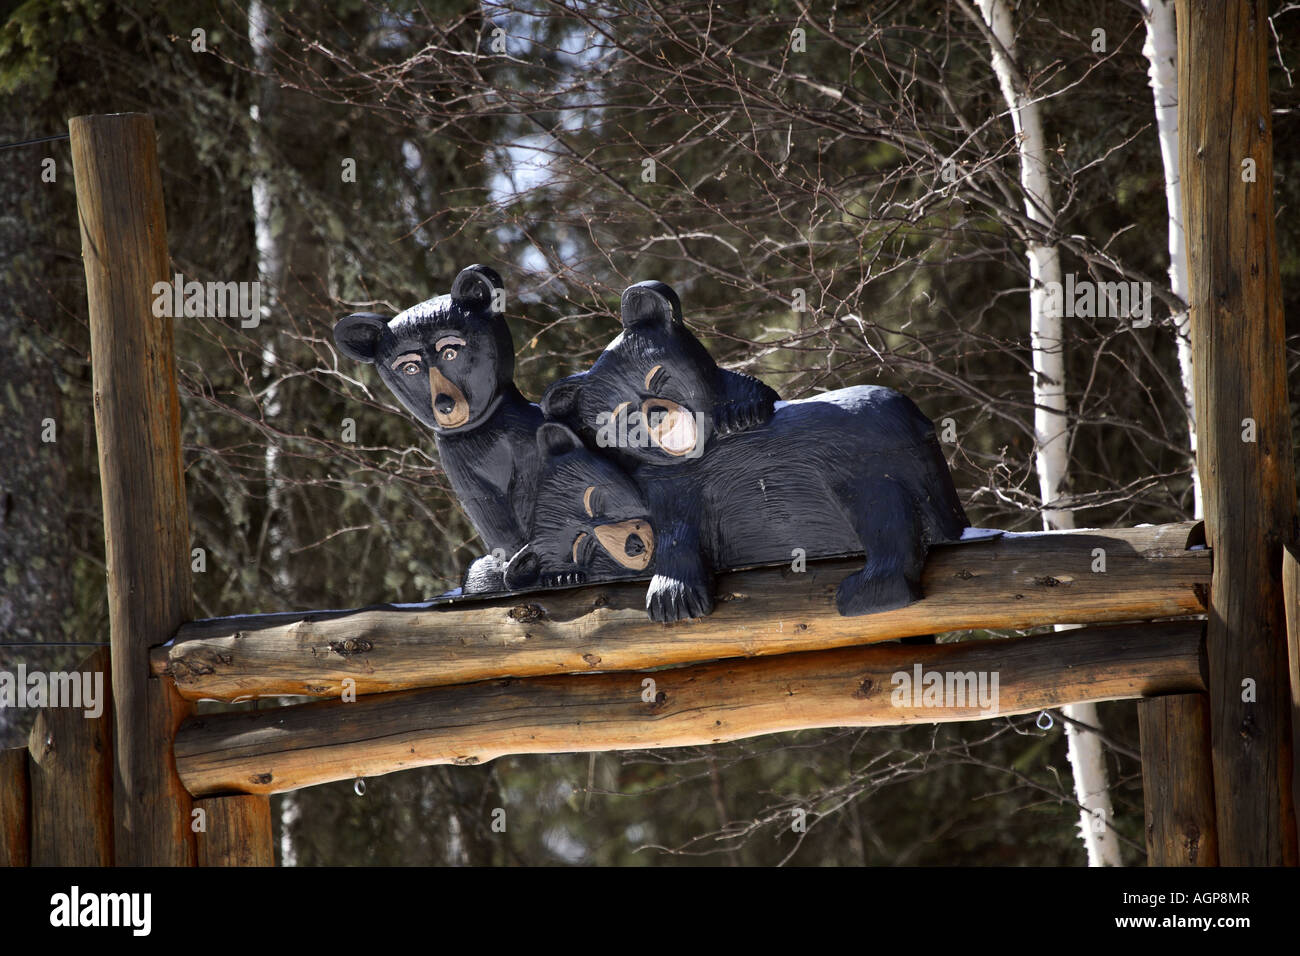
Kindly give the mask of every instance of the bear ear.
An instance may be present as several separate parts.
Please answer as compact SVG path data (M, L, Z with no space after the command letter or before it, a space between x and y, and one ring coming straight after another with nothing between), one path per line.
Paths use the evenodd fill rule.
M542 458L557 458L561 455L565 455L582 447L582 441L572 429L555 421L543 421L542 425L537 430L537 450L542 454Z
M545 422L539 428L536 435L537 446L543 458L559 456L583 447L581 439L568 427L558 422Z
M549 419L571 419L578 414L578 397L584 385L586 374L584 371L552 383L543 394L540 404L544 414Z
M334 329L334 336L336 344L343 353L352 359L367 363L373 363L376 358L380 335L387 326L388 320L383 316L373 313L357 313L346 316L339 320Z
M476 264L463 269L457 276L452 285L450 296L456 304L473 311L491 311L495 313L502 311L492 308L497 290L504 290L504 282L496 271L486 265Z
M649 323L659 324L666 327L673 323L681 324L683 320L680 300L672 288L661 282L650 280L632 285L624 291L621 301L621 315L623 328L628 329Z

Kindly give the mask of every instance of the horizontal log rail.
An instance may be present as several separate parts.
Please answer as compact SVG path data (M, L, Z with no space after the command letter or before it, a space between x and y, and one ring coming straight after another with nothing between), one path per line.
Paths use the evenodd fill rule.
M338 697L350 677L361 695L498 678L641 669L718 659L760 656L858 645L915 635L984 628L1019 628L1058 623L1089 624L1203 614L1211 569L1209 551L1186 549L1200 526L1191 522L1129 529L1013 535L934 548L922 579L927 598L907 608L860 617L842 618L835 609L834 592L840 580L861 563L842 559L809 562L805 572L770 567L724 574L717 579L717 608L707 619L667 625L651 622L644 610L645 583L620 583L421 608L291 613L218 619L185 624L171 644L153 650L152 672L171 677L184 698L231 700L283 695Z
M170 645L154 649L153 673L171 677L184 698L232 700L285 695L338 697L349 677L360 695L499 678L646 668L734 657L749 657L850 646L921 634L982 628L1018 628L1061 623L1083 624L1203 614L1211 566L1210 552L1185 547L1199 526L1191 522L1129 529L1014 535L935 548L922 578L927 598L904 609L856 618L841 617L834 608L834 588L859 562L842 559L809 562L803 573L785 567L752 569L718 576L716 611L706 619L663 626L648 619L644 610L644 583L628 582L421 608L392 608L234 617L185 624ZM1101 555L1105 571L1094 570Z
M511 679L363 697L354 702L324 701L266 710L194 718L181 727L175 740L177 772L195 797L235 792L272 793L434 764L473 765L511 754L606 751L710 744L774 732L837 726L855 727L969 720L1031 712L1071 702L1124 699L1205 691L1204 621L1174 621L1071 630L1048 635L925 646L887 645L723 661L662 670ZM910 697L896 707L894 674L916 675L923 674L972 674L986 678L984 701L947 699L941 707Z

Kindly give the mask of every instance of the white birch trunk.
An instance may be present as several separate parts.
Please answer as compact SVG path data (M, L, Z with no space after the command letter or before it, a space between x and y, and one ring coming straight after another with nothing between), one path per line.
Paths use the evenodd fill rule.
M278 360L270 319L278 305L286 273L286 258L283 246L284 225L281 206L270 171L271 158L267 143L269 136L262 124L273 121L267 108L275 94L274 81L264 78L271 73L274 41L271 35L267 9L262 0L251 0L248 10L250 44L256 69L262 74L257 101L251 105L253 166L252 192L261 310L259 329L264 341L261 354L263 377L270 382L263 399L263 414L269 419L281 414L282 405L277 384ZM275 517L283 503L283 488L278 473L279 448L268 438L264 456L264 474L267 486L268 530L268 561L274 588L282 596L289 591L284 534Z
M1045 530L1074 528L1073 512L1057 507L1068 471L1068 424L1066 409L1062 317L1057 306L1062 297L1049 297L1046 283L1061 283L1059 252L1055 246L1030 241L1026 249L1030 274L1031 337L1034 377L1036 460ZM1040 107L1019 84L1015 64L1014 30L1007 0L979 0L979 10L1001 48L991 44L992 62L1017 135L1021 175L1027 214L1031 220L1050 226L1056 216L1049 178L1049 156L1043 131ZM1076 798L1082 807L1080 828L1090 866L1121 865L1120 848L1109 822L1113 816L1104 754L1099 736L1067 725L1068 754L1075 782ZM1069 720L1095 727L1100 725L1094 704L1074 704L1061 708Z
M1188 291L1188 276L1180 183L1178 133L1177 41L1174 0L1143 0L1144 18L1147 32L1143 52L1149 63L1148 76L1153 93L1158 135L1164 169L1168 222L1169 277L1173 294L1186 304ZM1184 404L1187 408L1194 497L1194 518L1203 517L1201 482L1195 459L1196 443L1192 354L1189 333L1189 314L1185 306L1175 317L1175 330Z
M277 359L269 321L277 301L286 264L280 234L275 228L276 198L269 168L270 160L261 123L271 117L262 115L274 92L269 80L261 78L257 97L250 107L253 161L252 196L261 308L259 329L265 337L261 355L263 377L275 382ZM287 592L289 583L285 567L283 538L273 515L281 506L283 496L278 471L279 448L268 437L264 457L264 476L267 488L268 528L268 560L275 589L282 594ZM250 0L248 9L249 37L255 68L265 76L272 68L273 41L266 7L262 0ZM297 866L298 859L292 832L302 812L296 793L285 793L280 800L281 833L280 838L281 866ZM264 413L269 419L282 411L278 390L273 383L268 389L263 402Z

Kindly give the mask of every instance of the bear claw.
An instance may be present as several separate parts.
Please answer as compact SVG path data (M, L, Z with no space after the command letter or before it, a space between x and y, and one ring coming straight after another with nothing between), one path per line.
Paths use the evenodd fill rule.
M588 576L582 571L574 571L549 574L542 575L542 585L546 587L560 587L584 585Z
M772 417L774 410L773 403L765 401L752 401L720 405L716 408L714 416L715 420L714 427L718 434L722 436L747 431L766 423Z

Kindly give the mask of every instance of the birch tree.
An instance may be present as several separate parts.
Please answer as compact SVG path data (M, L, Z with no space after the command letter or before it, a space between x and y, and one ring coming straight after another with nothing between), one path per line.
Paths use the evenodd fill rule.
M1188 286L1186 251L1179 172L1177 65L1177 38L1173 0L1142 0L1146 33L1143 53L1149 63L1148 75L1153 94L1158 136L1164 172L1168 227L1169 274L1171 291L1185 305L1174 316L1178 358L1187 416L1194 500L1194 518L1202 517L1202 494L1199 472L1196 465L1196 438L1191 344L1189 334L1189 313L1185 306Z
M1015 128L1026 216L1042 229L1025 234L1030 279L1031 341L1033 363L1034 429L1044 529L1065 531L1074 527L1073 513L1059 504L1067 479L1069 430L1066 403L1061 297L1048 295L1051 283L1061 288L1060 251L1050 239L1056 215L1051 186L1048 149L1042 124L1041 97L1034 97L1016 59L1013 20L1006 0L977 0L990 47L993 67ZM1099 736L1083 728L1100 726L1096 706L1092 703L1064 705L1069 756L1081 815L1080 827L1090 866L1121 865L1120 848L1108 826L1112 813L1105 756Z

